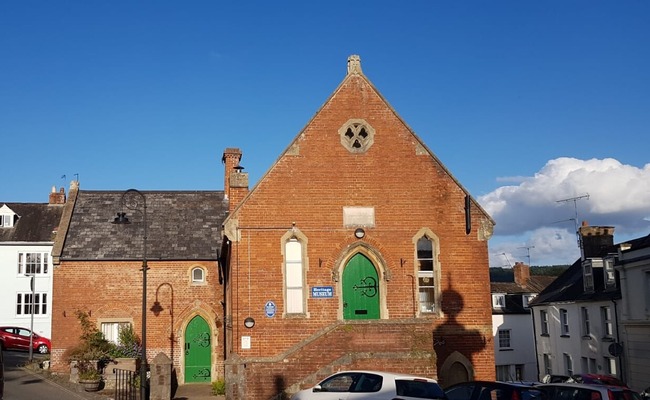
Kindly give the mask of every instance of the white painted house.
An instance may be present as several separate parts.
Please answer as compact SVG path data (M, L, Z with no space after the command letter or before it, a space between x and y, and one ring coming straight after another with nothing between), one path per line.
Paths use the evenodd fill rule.
M491 282L492 304L492 312L496 376L498 381L534 381L538 380L537 360L535 350L535 338L531 313L528 303L541 291L554 280L555 276L531 276L529 266L517 261L513 268L514 282Z
M619 320L623 347L624 372L629 386L633 389L640 391L650 387L650 235L619 244L618 258L615 268L619 272L622 297Z
M546 375L569 375L591 373L610 375L625 380L621 367L621 358L618 350L621 344L617 326L621 295L614 267L616 251L613 241L614 227L593 227L583 224L579 231L582 256L570 267L532 301L530 305L533 310L537 361L541 380Z
M28 203L0 202L0 326L15 326L29 329L33 326L33 331L42 336L51 338L52 278L52 262L51 251L64 207L65 201L65 193L63 187L58 193L54 187L47 203ZM32 288L32 278L34 283Z

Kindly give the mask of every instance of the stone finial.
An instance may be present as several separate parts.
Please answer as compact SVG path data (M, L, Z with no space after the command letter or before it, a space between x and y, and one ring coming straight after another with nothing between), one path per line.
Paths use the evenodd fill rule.
M348 75L353 74L362 74L360 55L352 55L348 57L347 69Z

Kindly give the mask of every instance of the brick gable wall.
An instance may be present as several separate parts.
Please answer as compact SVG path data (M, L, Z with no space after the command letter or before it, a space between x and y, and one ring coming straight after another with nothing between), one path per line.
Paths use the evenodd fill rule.
M239 228L231 239L229 294L226 299L232 319L232 335L227 341L229 359L226 370L230 398L265 399L284 391L290 393L336 370L360 367L426 374L443 379L440 368L452 353L459 352L472 363L473 379L494 379L487 243L483 235L485 226L491 226L491 221L475 203L472 207L472 232L466 235L464 201L466 193L439 161L434 158L362 75L349 75L342 84L232 215L229 222ZM368 322L362 330L354 322L350 331L340 328L342 313L340 277L352 248L372 249L379 272L382 321ZM308 239L307 289L316 286L333 286L336 294L330 299L308 299L306 316L284 317L283 266L281 238L294 224ZM442 313L427 317L418 315L414 237L423 227L431 230L439 240L440 277L436 283L442 297ZM374 143L365 153L353 154L341 145L338 131L349 119L363 119L375 129ZM343 225L343 206L374 207L375 226L365 228L366 236L360 241L353 236L354 229ZM387 342L407 351L387 361L372 357L362 358L360 354L379 354L386 350ZM311 344L313 338L333 329L346 331L331 343L322 342L317 353ZM415 343L408 334L410 324L416 324L425 340ZM264 306L269 300L277 304L278 314L269 319L264 313ZM243 319L253 316L258 324L252 329L243 328ZM251 337L251 349L240 349L241 336ZM388 330L385 321L411 321L393 326ZM276 382L271 393L260 382ZM290 354L286 361L281 355Z

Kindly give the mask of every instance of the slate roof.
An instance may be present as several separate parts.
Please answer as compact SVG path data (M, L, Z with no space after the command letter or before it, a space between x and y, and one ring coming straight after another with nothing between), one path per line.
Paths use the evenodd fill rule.
M223 191L142 191L147 203L147 260L216 260L221 243L221 229L228 210L228 204L224 197ZM142 213L121 207L124 191L89 191L79 190L70 219L70 223L60 256L60 260L127 260L142 259L143 246ZM119 211L126 212L131 224L112 224ZM136 209L142 211L141 204ZM140 199L136 193L134 199Z
M562 274L533 300L529 305L539 305L560 302L576 302L599 301L621 299L620 287L604 290L604 278L603 273L599 272L594 267L594 286L595 290L592 292L584 292L582 261L579 259L573 264Z
M0 242L54 242L55 233L58 228L63 210L63 205L51 205L47 203L5 203L0 202L0 205L5 204L20 217L11 228L4 228L0 227Z
M526 285L520 285L515 282L491 282L491 294L505 294L505 306L502 308L493 308L493 314L526 314L530 313L530 308L524 307L522 295L527 294L536 294L540 292L555 280L556 276L540 276L532 275Z

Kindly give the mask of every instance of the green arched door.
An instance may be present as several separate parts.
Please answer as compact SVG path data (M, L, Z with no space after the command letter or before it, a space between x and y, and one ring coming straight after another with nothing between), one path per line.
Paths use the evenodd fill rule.
M377 272L373 264L368 258L361 254L357 254L348 261L343 272L342 286L343 300L343 315L344 319L380 319L379 281Z
M205 319L199 316L196 316L188 323L185 334L185 383L200 382L211 382L211 336L210 329Z

